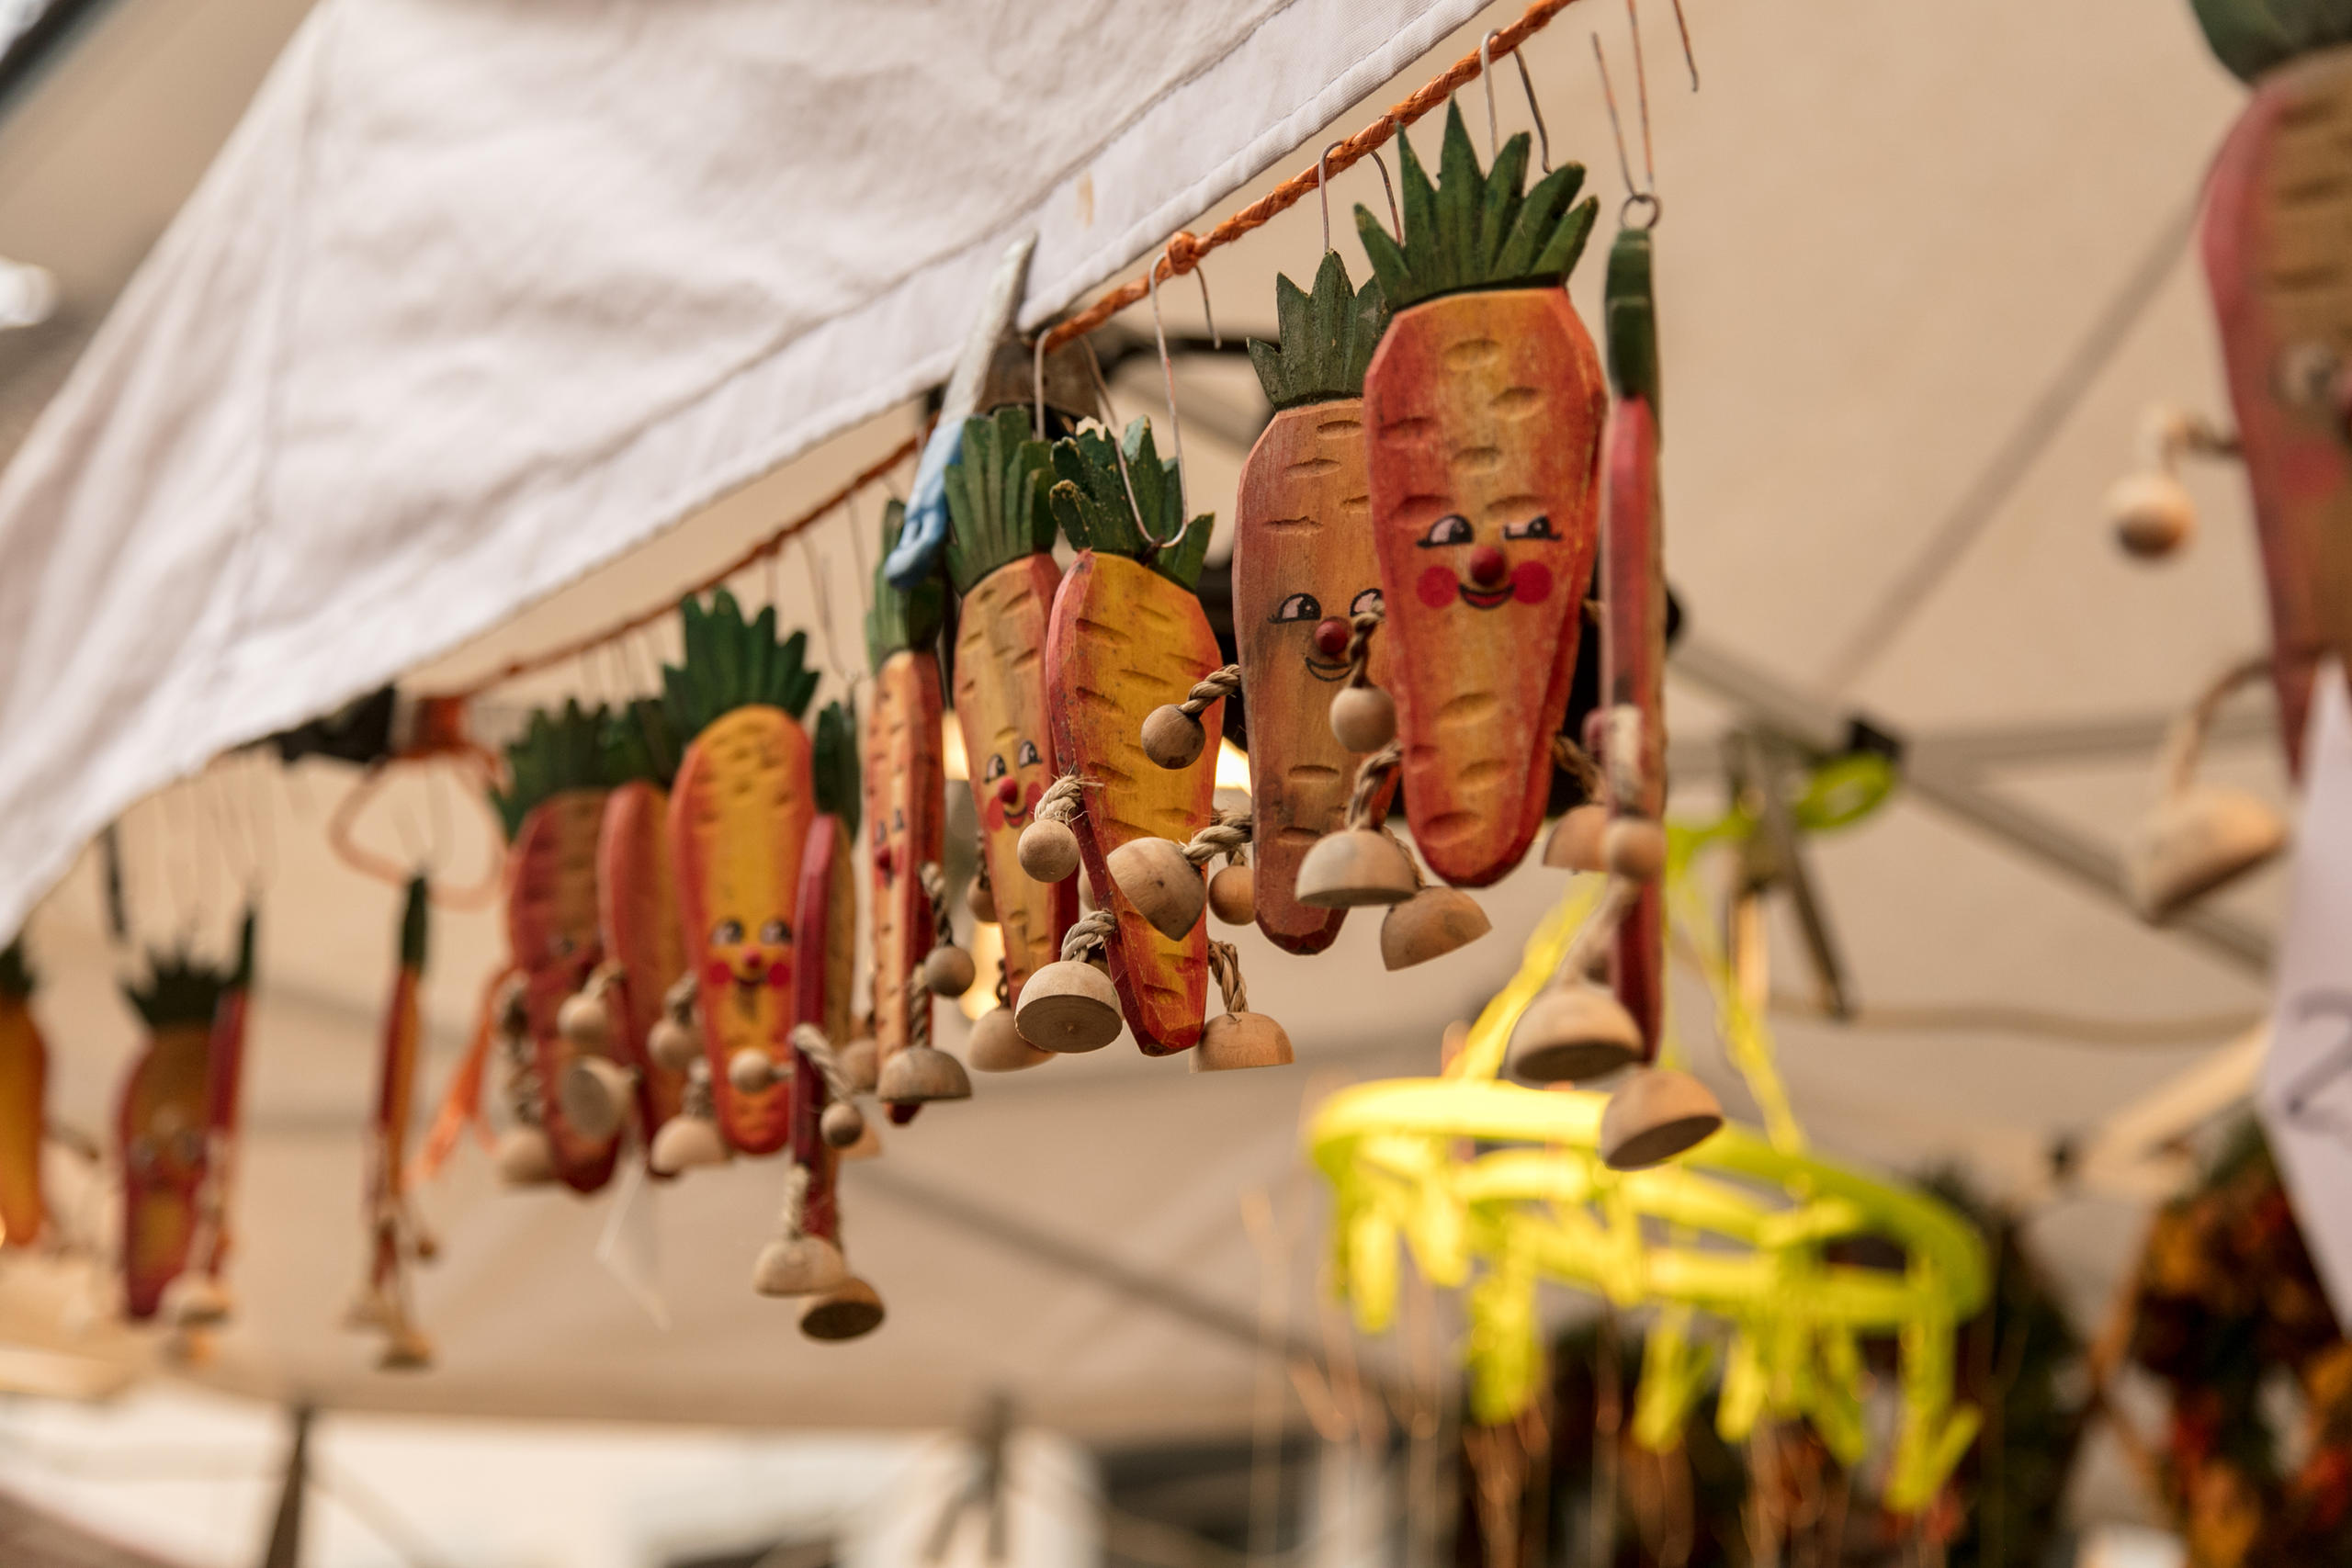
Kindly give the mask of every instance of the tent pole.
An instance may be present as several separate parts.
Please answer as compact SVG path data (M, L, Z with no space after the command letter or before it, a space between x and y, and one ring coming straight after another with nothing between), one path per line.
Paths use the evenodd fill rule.
M315 1411L308 1403L293 1405L289 1411L292 1431L278 1502L260 1568L300 1568L304 1500L310 1479L310 1437Z

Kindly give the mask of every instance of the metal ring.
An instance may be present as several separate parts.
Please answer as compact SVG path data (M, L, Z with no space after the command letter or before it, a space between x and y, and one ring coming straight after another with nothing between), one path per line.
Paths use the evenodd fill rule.
M1662 203L1657 196L1651 192L1636 191L1628 195L1621 205L1620 213L1621 227L1633 228L1645 231L1654 229L1662 217ZM1637 225L1633 220L1632 215L1638 209L1646 210L1647 221Z

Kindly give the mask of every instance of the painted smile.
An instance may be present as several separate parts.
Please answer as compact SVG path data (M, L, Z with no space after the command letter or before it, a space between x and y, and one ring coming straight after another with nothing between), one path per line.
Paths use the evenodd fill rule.
M1310 654L1304 657L1304 663L1315 679L1327 683L1342 680L1349 673L1350 665L1344 660L1327 660Z
M1479 609L1493 609L1510 602L1515 595L1515 585L1508 581L1491 589L1475 589L1467 583L1458 584L1459 595L1463 602Z

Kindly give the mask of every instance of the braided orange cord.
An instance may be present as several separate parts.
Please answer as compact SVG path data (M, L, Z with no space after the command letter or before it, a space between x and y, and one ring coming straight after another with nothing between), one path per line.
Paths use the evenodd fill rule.
M1162 280L1192 272L1210 251L1227 244L1257 229L1317 190L1321 179L1345 171L1444 102L1452 94L1481 74L1481 55L1475 51L1394 107L1381 119L1329 148L1327 158L1279 185L1257 201L1221 220L1204 238L1182 230L1174 234L1147 276L1120 286L1045 333L1043 346L1047 353L1102 325L1120 310L1146 299L1154 276ZM1516 21L1495 32L1487 51L1489 62L1503 59L1577 0L1533 0Z

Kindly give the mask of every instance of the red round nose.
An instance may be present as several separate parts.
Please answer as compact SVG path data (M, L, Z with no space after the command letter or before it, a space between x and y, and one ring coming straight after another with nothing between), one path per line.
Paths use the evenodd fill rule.
M873 856L874 864L877 873L887 875L891 872L893 862L893 852L890 846L886 843L876 846Z
M1335 617L1328 617L1318 623L1314 633L1314 642L1317 650L1328 659L1339 659L1346 653L1351 637L1351 626L1347 621Z
M1016 777L1008 774L998 783L995 793L1003 805L1010 807L1018 801L1022 793L1021 784Z
M1508 574L1508 561L1499 547L1491 544L1484 544L1475 549L1470 561L1470 572L1474 581L1485 588L1499 584Z

